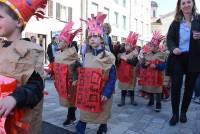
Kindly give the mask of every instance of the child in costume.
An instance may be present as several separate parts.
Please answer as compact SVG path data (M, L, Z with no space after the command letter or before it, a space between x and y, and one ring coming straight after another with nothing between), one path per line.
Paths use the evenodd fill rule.
M64 125L68 125L73 123L76 119L75 114L76 108L74 105L75 90L74 87L73 82L77 80L76 73L76 66L79 62L78 51L77 51L75 46L73 46L72 42L77 33L81 31L81 29L79 29L74 32L72 32L72 27L74 23L72 21L68 22L62 31L59 37L60 42L59 45L59 49L62 51L55 56L55 60L53 64L54 77L55 81L55 87L57 91L59 96L60 104L65 107L68 107L68 112L67 117L63 124Z
M148 105L151 106L155 105L154 104L154 94L156 98L156 105L155 110L156 112L160 112L161 108L161 97L163 82L163 72L165 68L165 57L162 51L161 52L159 48L160 42L165 38L158 32L154 32L153 35L152 39L150 43L144 46L143 51L143 56L140 55L140 60L142 67L140 70L140 78L139 83L142 87L143 85L143 90L149 93L149 101Z
M138 34L131 32L130 32L127 38L125 48L125 52L118 55L119 59L119 61L117 67L117 76L119 81L118 86L119 89L121 89L121 103L117 105L120 107L125 105L125 99L127 92L128 91L130 95L131 104L133 105L137 105L137 104L134 100L134 90L136 82L136 66L138 61L137 56L138 58L138 51L136 48L135 50L138 37Z
M0 96L0 118L1 116L0 124L4 127L4 131L8 134L37 134L41 131L43 95L44 84L42 76L43 76L43 49L38 45L21 39L22 32L26 24L33 15L36 15L37 18L42 18L44 14L41 10L46 7L47 0L23 0L19 1L15 0L0 0L0 37L4 37L8 40L3 42L0 45L0 83L1 87Z
M112 97L115 85L116 77L115 63L115 59L114 55L110 52L106 51L104 46L103 37L102 25L106 15L99 12L96 17L92 14L92 18L88 19L86 23L88 27L89 40L89 44L88 49L85 55L85 59L83 67L79 68L78 75L77 87L76 100L76 105L80 110L80 120L76 127L76 134L85 134L86 124L91 123L100 124L98 131L97 129L97 134L102 134L107 132L107 122L111 115Z

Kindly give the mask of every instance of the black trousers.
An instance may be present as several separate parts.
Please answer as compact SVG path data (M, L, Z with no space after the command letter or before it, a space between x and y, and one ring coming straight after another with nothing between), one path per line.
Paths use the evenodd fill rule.
M175 63L173 66L172 84L171 95L171 100L172 110L173 114L179 114L179 108L181 96L181 90L183 83L183 76L185 75L184 89L184 93L182 101L181 109L181 113L186 113L187 111L192 98L194 86L195 86L195 82L198 75L198 73L190 72L188 70L188 53L184 53L182 54L174 57Z

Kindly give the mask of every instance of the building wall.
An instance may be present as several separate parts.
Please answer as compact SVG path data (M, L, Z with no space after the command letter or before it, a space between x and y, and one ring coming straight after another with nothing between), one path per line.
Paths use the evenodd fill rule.
M167 34L168 30L170 25L174 19L175 12L172 12L168 13L168 14L161 17L162 25L162 34L165 35Z
M130 0L131 2L130 7L131 5L131 17L130 26L130 30L139 33L140 36L139 37L138 45L143 45L148 41L150 40L151 28L151 4L150 0Z
M96 14L99 11L108 14L108 16L105 21L111 23L112 29L111 35L114 41L120 41L120 42L124 41L130 31L138 32L140 34L138 44L141 45L150 39L147 37L150 35L150 31L151 27L150 22L150 0L48 0L53 2L52 7L50 2L47 6L45 19L38 21L33 17L29 21L23 33L23 37L29 37L33 35L37 37L37 43L43 45L45 52L48 45L51 41L52 36L56 35L56 32L61 30L69 19L68 14L68 8L71 8L72 12L72 20L75 22L74 29L81 27L83 28L83 32L80 34L79 38L74 38L79 42L83 41L85 37L85 33L84 31L86 27L84 22L80 21L80 18L87 19L92 13ZM57 9L60 9L60 18L58 18L58 13ZM116 20L116 14L118 14L118 18ZM53 8L52 12L48 9ZM59 7L57 3L60 3ZM117 20L117 25L116 23Z
M81 1L79 0L52 0L53 2L53 7L52 16L48 14L48 6L50 5L49 2L46 8L46 13L45 18L39 21L37 21L35 17L32 17L28 23L27 24L25 29L23 33L23 37L28 37L32 36L32 35L37 37L37 42L38 44L42 44L45 51L47 50L48 45L51 41L52 36L54 36L57 32L62 30L68 20L68 9L71 8L72 10L72 19L75 23L73 27L75 29L81 27L80 17L81 15L81 10L80 12L81 6ZM57 3L61 4L64 8L64 5L66 9L65 11L63 10L60 11L61 16L59 20L58 18L57 11ZM45 64L47 61L47 56L45 53ZM76 37L75 40L79 40L81 39Z

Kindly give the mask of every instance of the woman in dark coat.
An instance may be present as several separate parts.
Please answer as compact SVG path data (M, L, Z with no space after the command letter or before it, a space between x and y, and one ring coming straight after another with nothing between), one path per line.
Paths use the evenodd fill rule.
M200 71L200 64L199 60L200 54L200 16L197 14L195 0L178 0L176 9L176 13L175 18L170 27L168 33L167 37L167 41L168 49L170 50L170 54L168 59L167 68L167 74L172 76L172 88L171 92L172 110L173 115L169 123L173 127L179 120L179 114L180 94L183 81L183 76L186 75L186 78L184 84L185 89L183 97L181 109L180 114L180 122L183 123L187 122L187 118L186 114L191 100L194 86L197 76Z

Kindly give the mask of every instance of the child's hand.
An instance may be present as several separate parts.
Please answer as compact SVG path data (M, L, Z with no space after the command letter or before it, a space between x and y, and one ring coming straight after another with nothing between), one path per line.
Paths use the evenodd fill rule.
M150 68L156 68L156 65L154 64L150 64Z
M0 134L6 134L5 130L1 127L0 128Z
M122 55L121 58L122 59L126 61L127 59L127 57Z
M107 97L102 95L102 99L101 97L102 102L104 102L108 100L108 98Z
M16 105L16 101L14 97L10 96L8 96L0 100L0 117L5 116L3 117L7 117L12 110Z
M76 80L72 82L72 86L75 86L77 82L77 80Z
M149 62L145 62L145 66L149 66L150 63Z

